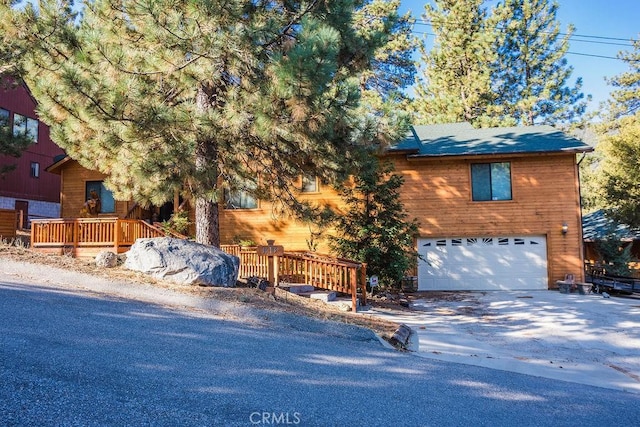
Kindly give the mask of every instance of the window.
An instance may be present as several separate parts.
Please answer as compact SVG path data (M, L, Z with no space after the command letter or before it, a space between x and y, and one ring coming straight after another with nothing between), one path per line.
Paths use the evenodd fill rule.
M112 192L105 187L103 181L87 181L85 188L85 207L90 214L107 213L115 213L115 200Z
M9 119L10 113L8 110L1 108L0 109L0 126L7 127L8 127L9 123Z
M318 181L317 177L313 176L303 175L302 179L302 183L301 190L304 193L313 193L318 192Z
M256 209L258 206L257 200L249 191L239 190L230 190L226 189L225 192L225 205L226 209ZM247 182L248 190L255 189L256 185L250 182Z
M15 113L14 112L13 131L13 135L25 135L31 138L33 142L37 143L38 137L38 127L39 123L38 120L34 119Z
M31 167L30 176L36 178L40 177L39 176L39 163L35 162L31 162Z
M501 163L494 163L472 164L471 167L472 193L472 201L489 201L512 200L511 187L511 175L509 162L503 162Z

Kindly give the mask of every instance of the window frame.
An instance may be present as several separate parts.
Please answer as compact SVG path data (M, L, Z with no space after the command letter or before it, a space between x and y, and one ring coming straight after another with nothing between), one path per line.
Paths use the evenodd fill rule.
M239 189L234 189L224 188L224 208L228 210L252 210L259 209L259 200L247 190ZM256 184L247 180L245 187L251 187L255 188Z
M40 176L40 166L39 162L31 162L30 165L30 176L33 178L39 178Z
M471 202L507 202L513 200L512 163L509 160L499 162L479 162L470 164L470 178ZM501 165L506 165L506 172L508 172L508 188L506 188L506 176L499 175L505 171L500 171ZM479 169L480 165L484 167L488 166L488 170L483 171ZM508 197L502 196L499 193L505 193L508 189ZM484 193L489 192L489 198L484 197ZM505 185L505 189L500 189L499 185ZM482 176L487 174L488 171L488 176ZM482 181L488 179L488 181Z
M39 120L14 112L13 115L12 132L14 136L21 134L31 138L34 143L38 143L39 133Z
M85 182L85 201L89 199L91 190L99 189L98 193L100 198L101 210L97 214L116 214L116 201L111 190L107 189L104 184L104 181L100 180L89 180ZM106 210L111 209L113 210Z
M320 192L320 185L318 177L314 175L301 175L301 185L300 189L301 193L306 194L312 194ZM312 189L310 185L310 184L313 184Z
M8 128L10 124L10 121L11 113L9 110L0 107L0 126L2 126Z

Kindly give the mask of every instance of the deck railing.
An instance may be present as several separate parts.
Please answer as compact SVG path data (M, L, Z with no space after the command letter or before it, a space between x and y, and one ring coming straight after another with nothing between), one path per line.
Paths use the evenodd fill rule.
M355 312L357 294L360 290L362 305L366 304L366 265L342 259L302 252L286 252L282 255L270 257L258 255L256 248L243 248L237 245L222 245L221 249L240 258L240 265L239 278L246 278L254 276L265 278L273 277L274 284L308 284L318 288L352 295L352 308ZM271 261L273 272L269 272Z
M126 252L138 238L163 237L164 233L160 230L142 221L113 218L78 218L76 219L53 219L33 220L31 228L31 245L34 249L52 252L70 253L75 256L91 255L97 249L107 248L112 249L117 253Z
M237 245L222 245L220 249L240 258L239 278L246 278L254 276L272 280L274 285L287 283L308 284L318 288L352 295L352 307L355 312L358 290L361 294L362 304L366 303L366 265L342 259L302 252L285 252L278 256L260 255L255 248L244 248ZM77 219L49 219L33 220L31 230L31 246L36 250L80 256L93 256L101 250L109 249L117 253L125 252L140 238L165 237L164 231L143 221L117 218L79 218Z

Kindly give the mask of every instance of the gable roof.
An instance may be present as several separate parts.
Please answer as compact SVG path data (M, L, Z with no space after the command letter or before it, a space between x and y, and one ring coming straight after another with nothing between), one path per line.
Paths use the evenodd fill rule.
M46 171L51 173L60 175L61 173L61 168L67 163L73 160L71 157L65 154L62 154L55 157L54 158L54 163L51 165L45 168Z
M411 157L472 156L476 155L509 154L554 153L560 152L569 153L580 153L594 151L591 146L561 131L550 126L505 127L501 128L485 128L475 129L468 123L447 124L420 126L413 126L404 139L389 148L388 152L405 152Z
M601 209L587 214L583 215L582 220L583 236L583 240L588 241L592 241L605 238L612 230L617 237L623 241L627 241L640 240L640 231L634 231L624 224L617 224L614 220L609 217L605 211Z

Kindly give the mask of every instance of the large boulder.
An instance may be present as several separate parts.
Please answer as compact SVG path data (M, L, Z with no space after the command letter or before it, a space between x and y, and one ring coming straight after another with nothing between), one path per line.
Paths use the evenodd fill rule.
M124 266L129 269L149 274L157 278L171 281L175 283L211 286L233 287L236 283L239 269L239 258L228 254L214 247L200 244L186 240L165 237L161 238L154 238L138 239L127 253L127 257Z

